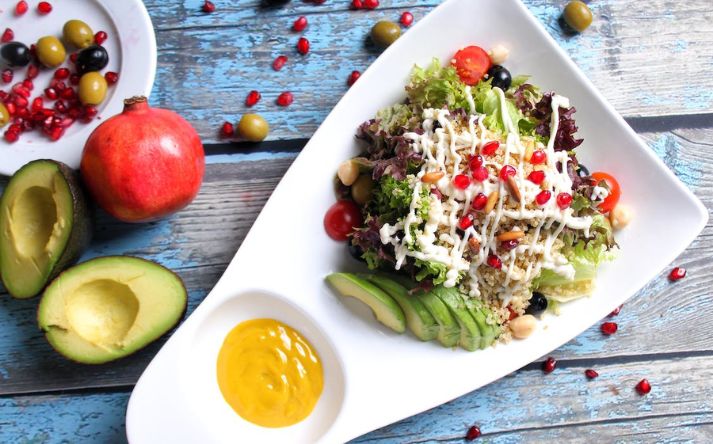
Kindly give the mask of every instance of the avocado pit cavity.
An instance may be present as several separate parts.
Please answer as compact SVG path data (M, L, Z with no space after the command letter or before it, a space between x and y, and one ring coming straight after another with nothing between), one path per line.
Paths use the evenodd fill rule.
M34 186L24 190L10 209L11 213L10 218L13 222L10 227L16 250L21 256L37 259L46 252L46 247L50 242L58 218L56 205L53 194L48 188Z

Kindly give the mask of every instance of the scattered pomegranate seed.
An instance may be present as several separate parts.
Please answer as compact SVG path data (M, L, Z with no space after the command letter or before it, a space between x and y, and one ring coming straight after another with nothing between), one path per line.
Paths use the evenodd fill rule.
M501 259L497 256L493 254L490 254L487 259L486 261L489 266L496 269L501 269L502 267L502 263Z
M30 64L27 69L26 75L27 79L32 79L36 78L39 74L39 70L38 66L34 64Z
M643 380L639 381L635 387L637 392L642 396L648 394L651 390L651 386L648 380L646 379L641 379Z
M277 105L285 107L289 106L293 101L293 94L290 92L283 92L278 96L277 101L276 100Z
M310 44L310 43L308 39L304 37L300 37L298 41L296 46L297 50L300 54L305 55L309 52Z
M25 0L21 0L16 4L15 9L15 14L19 16L22 15L26 13L28 9L28 5L26 1Z
M33 99L31 106L32 111L39 111L44 108L44 102L42 98L43 97L37 97Z
M234 126L232 123L225 121L222 126L221 129L221 135L225 137L232 137L234 134Z
M62 97L64 99L70 100L75 98L75 91L71 88L66 88L61 92L60 97Z
M16 112L16 107L14 103L12 102L7 102L6 101L5 106L8 112L11 116L15 114Z
M541 206L544 205L550 200L551 196L551 192L547 190L542 191L536 195L535 200L537 204Z
M38 13L42 15L46 15L50 13L52 10L52 6L49 2L43 1L38 3L37 8Z
M542 368L543 372L547 374L553 372L556 367L556 365L557 361L553 358L552 357L548 357L543 363Z
M563 210L567 208L571 205L573 199L571 194L567 193L559 193L556 198L557 204L559 208Z
M363 0L363 7L366 9L372 10L377 8L379 5L379 1L377 0Z
M479 427L474 425L469 428L466 434L465 438L467 441L471 441L481 436L481 432L479 428Z
M61 138L64 133L64 129L60 126L56 126L50 130L49 137L52 141L56 141Z
M347 80L347 86L351 86L358 80L361 75L360 71L355 70L350 73L350 74Z
M251 90L248 94L245 101L246 106L251 107L258 103L261 98L261 94L257 91L255 90Z
M487 203L488 198L487 197L484 193L478 193L473 200L471 205L474 210L482 210L485 206Z
M481 147L480 152L484 155L489 155L487 156L494 154L498 149L500 145L501 144L497 141L490 141Z
M534 165L538 164L542 164L546 162L547 158L547 157L546 153L542 150L537 150L533 152L533 153L530 160L530 163Z
M12 143L16 142L19 138L19 130L15 131L12 131L9 127L4 133L4 138L7 142Z
M70 54L69 58L72 63L76 64L78 57L78 53L73 53L71 54Z
M462 217L461 218L459 222L459 227L461 230L465 230L473 225L473 221L474 217L470 214L467 214Z
M540 185L544 180L546 176L544 171L532 171L528 176L528 180L535 184Z
M296 19L293 23L292 29L297 32L300 32L304 30L308 25L308 21L306 17L304 16L300 16L300 17Z
M71 84L73 85L77 85L79 84L80 76L77 74L71 74L69 79Z
M108 85L112 85L117 83L118 79L118 73L110 71L107 71L104 76L106 81Z
M453 185L457 188L463 190L465 190L470 185L471 181L469 177L467 175L463 174L457 174L453 179Z
M500 242L500 247L506 251L510 251L516 248L519 244L519 240L515 239L504 241Z
M24 98L29 98L31 94L31 92L21 83L16 83L12 88L12 93L13 91L16 95L21 96Z
M608 316L608 317L612 317L616 316L620 313L621 309L623 306L623 304L613 310Z
M478 168L475 168L477 169L471 171L472 176L474 180L481 182L485 181L488 178L489 174L488 170L484 167L482 166Z
M483 166L484 161L482 156L480 155L474 155L469 161L469 167L471 170L475 170Z
M281 56L276 57L273 62L272 64L272 68L276 71L277 71L281 70L288 60L288 57L284 55L279 55Z
M65 68L60 68L56 70L54 74L54 78L59 79L66 79L70 76L70 72L69 69Z
M14 33L12 29L8 28L7 27L0 38L0 42L5 43L12 41L14 37Z
M1 77L3 82L5 83L9 83L13 80L14 74L12 70L10 69L6 69L2 71Z
M617 332L618 328L618 327L617 323L611 322L604 322L600 327L601 332L605 335L608 336L613 334Z
M67 87L64 81L56 80L58 79L53 79L50 83L50 87L51 87L58 91L58 93L62 91L67 88ZM71 80L71 75L70 78Z
M586 377L591 380L596 378L600 375L595 370L591 369L588 369L584 371Z
M94 38L95 42L97 45L101 45L107 40L108 36L106 32L104 31L99 31L95 34Z
M65 104L62 100L59 100L55 102L54 107L55 110L60 113L65 113L67 110L67 108Z
M516 174L516 170L513 166L509 165L504 165L501 169L499 175L500 179L505 181L510 177L514 176Z
M210 13L214 12L216 8L213 2L209 1L210 0L205 0L203 5L202 6L202 11L206 13Z
M414 19L413 15L409 12L403 12L400 18L400 22L403 26L408 27L412 24Z
M673 282L677 281L685 277L686 275L686 269L682 267L676 267L671 270L671 271L669 275L669 280Z
M31 91L34 89L34 85L31 79L26 79L22 81L23 88L24 86L27 90Z
M514 310L512 308L509 304L507 307L506 307L509 313L508 321L515 319L517 316L518 318L518 313Z
M352 0L350 7L356 10L363 9L364 7L362 0Z

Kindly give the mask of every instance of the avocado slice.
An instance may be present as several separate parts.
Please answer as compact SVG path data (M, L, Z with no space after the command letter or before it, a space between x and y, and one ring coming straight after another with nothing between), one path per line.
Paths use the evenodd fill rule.
M467 308L463 297L455 287L448 288L441 286L436 286L433 291L446 305L458 323L460 330L459 345L466 350L473 351L477 350L481 344L481 333L478 325Z
M348 296L353 297L361 301L371 308L377 320L398 333L404 333L406 326L406 322L404 312L395 300L388 294L372 283L351 273L332 273L325 278L342 296Z
M490 346L499 335L499 329L495 326L491 325L487 323L487 317L490 312L490 310L483 306L482 302L479 300L471 298L464 298L465 303L468 310L478 326L481 333L481 341L480 348L484 349Z
M85 364L100 364L126 356L133 353L154 341L175 326L186 310L187 292L180 277L166 268L156 263L135 257L121 256L110 256L90 260L75 266L61 273L44 291L38 309L38 323L52 347L69 359Z
M408 294L408 289L388 276L367 274L359 276L368 280L383 290L393 298L401 307L405 315L407 326L417 338L423 341L429 341L436 338L439 328L434 318L421 301L415 296Z
M457 321L454 317L449 309L437 294L437 286L430 290L430 291L418 294L417 296L434 318L439 326L439 330L437 336L438 341L445 347L453 347L458 344L460 337L460 327Z
M50 160L36 160L25 165L12 176L0 200L0 276L8 292L15 298L28 298L39 294L47 283L65 268L74 263L88 244L91 236L91 222L84 195L74 171L62 163Z

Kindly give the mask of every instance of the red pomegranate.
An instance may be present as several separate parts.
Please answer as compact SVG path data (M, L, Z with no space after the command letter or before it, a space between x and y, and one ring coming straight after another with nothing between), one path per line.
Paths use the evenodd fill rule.
M127 222L142 222L155 220L180 210L191 202L197 194L201 185L205 167L205 157L203 147L197 132L188 122L173 111L149 107L146 98L138 96L125 100L123 112L106 120L93 131L85 144L80 167L82 177L92 197L105 210L118 219Z

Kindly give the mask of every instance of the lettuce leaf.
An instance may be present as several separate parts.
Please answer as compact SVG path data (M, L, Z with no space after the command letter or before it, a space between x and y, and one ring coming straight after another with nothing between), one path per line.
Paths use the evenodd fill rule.
M407 179L402 180L398 180L391 176L385 175L379 181L373 191L370 203L370 213L377 215L381 224L386 223L393 224L407 215L410 209L413 191ZM416 214L423 220L427 220L430 203L429 192L428 188L423 187L421 190L420 198Z
M426 67L414 66L411 76L410 83L405 87L410 103L422 109L447 107L450 111L459 108L469 109L465 91L466 85L460 80L454 67L450 66L443 67L438 58L433 58L430 64Z
M418 282L422 281L426 279L430 279L433 285L439 285L446 281L447 277L446 276L448 270L446 265L442 263L434 261L424 261L416 258L414 266L417 271L415 277Z

